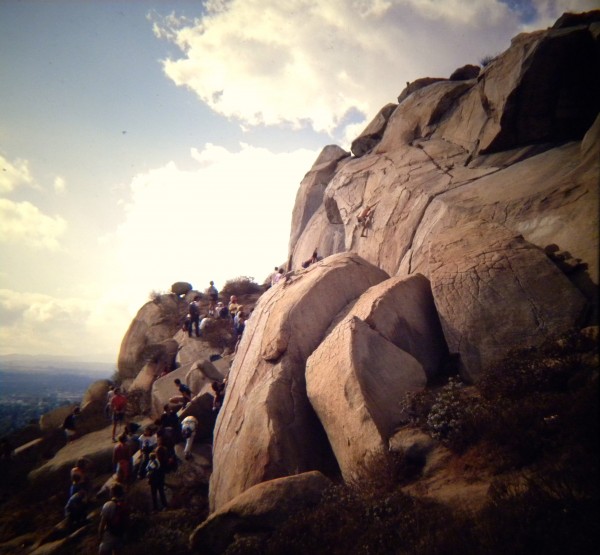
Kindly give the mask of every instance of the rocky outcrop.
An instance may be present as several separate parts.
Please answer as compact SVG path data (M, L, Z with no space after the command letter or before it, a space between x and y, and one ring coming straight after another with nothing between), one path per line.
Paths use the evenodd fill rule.
M172 294L158 296L152 301L145 304L138 312L128 329L123 339L119 353L118 366L119 374L122 380L134 379L145 364L149 362L155 362L167 367L175 360L170 345L170 341L181 326L186 314L189 301L185 298Z
M349 157L349 153L335 145L329 145L324 148L310 170L306 175L303 180L298 191L292 215L292 233L290 239L290 245L294 244L315 212L321 205L323 201L323 194L330 179L340 162Z
M231 370L224 404L216 424L214 438L214 469L210 485L210 502L212 510L218 509L234 497L254 485L267 480L311 470L327 471L335 465L328 442L307 398L304 372L307 359L322 340L334 317L365 290L388 277L384 272L352 254L341 254L329 258L293 275L264 294L249 320Z
M321 203L303 229L293 228L290 255L291 268L298 268L316 247L322 256L351 251L394 276L403 277L419 273L432 279L434 303L442 315L443 330L451 350L460 355L463 377L474 379L500 353L526 344L537 344L548 335L581 323L585 310L581 294L596 308L591 313L597 319L598 264L598 218L600 171L598 160L600 91L598 36L599 13L564 19L557 28L517 36L507 51L497 56L474 78L475 69L469 68L450 79L427 78L410 83L386 123L379 142L366 153L343 162L331 177ZM500 229L514 239L520 235L528 246L518 251L528 259L518 261L526 267L497 272L490 257L483 255L501 236L494 236ZM449 272L465 270L455 276L466 288L469 272L462 263L478 250L477 275L490 277L488 291L474 289L484 284L479 277L470 286L475 297L453 297L451 302L444 298ZM469 316L482 295L501 284L502 291L492 304L482 305ZM551 284L546 297L534 275L548 276ZM369 205L372 214L366 228L356 218ZM487 340L476 328L481 317L495 329L486 328ZM553 297L558 308L568 304L559 323L551 305ZM569 277L563 280L553 269L548 257ZM458 242L457 229L468 229L471 235ZM445 254L450 236L457 240ZM528 304L530 317L522 316ZM466 339L473 332L473 342Z
M269 481L252 487L226 504L217 511L212 513L209 518L196 528L189 538L192 549L210 555L223 553L236 537L259 530L264 531L272 531L294 513L317 505L324 491L331 483L322 473L314 471Z
M575 325L583 323L587 307L586 299L540 249L532 245L502 226L474 221L447 231L430 249L430 264L432 287L445 335L451 351L460 352L463 376L475 381L482 370L497 361L516 345L527 347L540 344L546 337L563 333ZM506 299L510 299L510 311L506 305Z
M383 107L377 115L359 136L352 142L351 149L352 154L357 157L361 156L371 151L374 146L379 143L382 137L388 121L391 115L398 105L391 103Z
M425 372L416 359L387 340L358 318L351 316L337 326L307 361L306 377L308 397L326 432L344 479L356 478L361 467L370 456L383 454L387 449L387 441L395 428L400 422L400 400L409 392L420 391L426 384Z

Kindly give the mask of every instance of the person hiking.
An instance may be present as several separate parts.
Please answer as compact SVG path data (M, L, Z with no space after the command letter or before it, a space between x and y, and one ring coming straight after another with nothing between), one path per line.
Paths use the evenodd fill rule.
M118 481L122 484L129 484L131 477L131 452L127 442L128 442L128 436L125 432L119 436L118 441L113 450L113 465Z
M151 490L151 494L154 510L158 511L158 498L159 496L163 509L167 508L168 504L167 503L165 491L165 471L158 458L157 452L154 451L149 454L149 458L145 469L145 473Z
M73 484L77 483L77 487L74 489L83 489L88 496L91 490L91 478L89 470L89 460L82 457L77 460L75 466L70 469L70 477ZM70 494L75 493L72 490Z
M122 393L119 387L115 388L115 393L111 401L111 407L113 415L112 442L116 442L115 436L118 430L119 425L124 423L126 406L127 406L127 398Z
M213 381L211 385L214 395L212 407L212 412L218 413L223 403L225 392L226 383L221 384L217 381Z
M99 555L116 555L124 545L125 537L129 524L129 508L126 500L124 487L117 483L112 486L110 491L111 499L104 504L101 510L101 517L98 532L100 540L99 551Z
M144 478L146 475L146 468L149 461L149 457L156 447L158 440L157 436L153 428L148 425L144 430L143 434L139 436L140 452L140 459L138 471L139 478Z
M198 421L195 416L189 415L182 420L181 426L182 432L182 436L185 440L185 444L184 453L185 459L188 460L192 458L191 452L198 425Z
M200 331L199 327L200 321L200 296L196 295L193 300L189 305L189 313L188 336L192 337L193 328L195 328L196 337L200 337Z

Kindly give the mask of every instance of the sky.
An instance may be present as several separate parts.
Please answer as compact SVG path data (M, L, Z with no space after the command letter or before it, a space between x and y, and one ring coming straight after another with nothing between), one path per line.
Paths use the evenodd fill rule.
M325 145L336 144L345 149L384 105L395 101L407 82L422 77L448 77L456 68L504 51L517 33L549 27L565 11L580 12L600 7L598 0L0 0L0 354L61 355L115 363L122 339L132 319L153 292L168 292L172 283L184 280L202 292L213 279L218 288L237 276L249 276L259 282L287 259L292 209L299 184Z

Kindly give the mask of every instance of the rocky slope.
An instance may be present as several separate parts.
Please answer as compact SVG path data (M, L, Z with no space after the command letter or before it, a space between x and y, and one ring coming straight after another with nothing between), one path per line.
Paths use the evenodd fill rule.
M155 418L174 391L172 381L176 376L190 385L196 398L187 410L206 424L201 434L209 440L212 428L210 381L229 375L225 403L214 425L212 470L208 495L211 515L190 537L194 551L221 554L234 539L249 530L277 527L295 507L313 508L331 480L351 482L363 471L365 462L395 450L422 459L421 479L407 488L413 495L429 495L455 506L482 507L491 479L485 471L467 478L457 470L457 459L445 448L407 425L410 419L403 399L441 385L453 373L469 384L477 384L489 369L512 349L542 345L549 337L598 323L598 195L600 183L600 12L563 16L552 29L516 36L509 49L482 68L464 66L447 79L425 78L409 84L395 102L384 106L347 152L335 145L326 146L300 185L293 213L286 278L259 297L236 353L210 363L223 347L187 337L180 325L194 293L188 283L173 284L173 294L161 295L140 309L122 342L118 373L140 411ZM81 452L74 444L29 475L39 484L63 472ZM98 410L108 384L98 384L92 396ZM103 466L111 447L95 446L93 453ZM316 248L320 261L303 268ZM206 480L204 465L195 475L191 465L186 472Z

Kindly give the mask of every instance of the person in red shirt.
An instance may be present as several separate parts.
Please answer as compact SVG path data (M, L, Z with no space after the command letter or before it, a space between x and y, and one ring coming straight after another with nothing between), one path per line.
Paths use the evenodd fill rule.
M116 387L115 393L111 400L111 407L113 415L112 442L116 442L115 436L120 423L123 424L125 416L125 412L127 404L127 398L122 394L120 389Z

